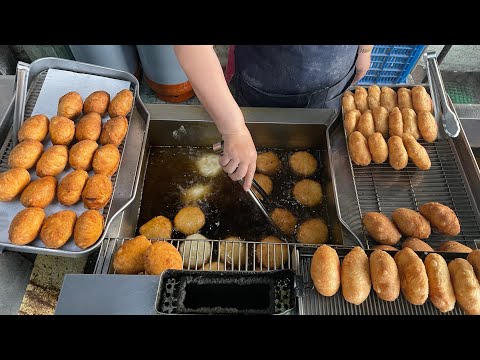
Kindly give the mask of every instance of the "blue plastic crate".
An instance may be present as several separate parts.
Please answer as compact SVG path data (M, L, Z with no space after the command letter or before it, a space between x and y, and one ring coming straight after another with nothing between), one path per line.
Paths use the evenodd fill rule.
M372 51L370 68L365 76L359 81L358 85L381 84L393 84L406 83L407 78L410 73L427 46L425 45L375 45Z

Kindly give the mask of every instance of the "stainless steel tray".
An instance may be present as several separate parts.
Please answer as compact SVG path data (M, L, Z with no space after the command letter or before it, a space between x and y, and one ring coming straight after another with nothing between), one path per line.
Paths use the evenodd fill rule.
M310 271L311 259L315 249L300 248L299 251L299 264L297 273L301 278L305 286L303 296L298 298L299 310L299 315L439 315L443 314L428 300L421 306L412 305L406 300L402 294L393 302L384 301L380 299L372 288L368 297L363 303L357 306L347 302L343 297L341 289L332 297L326 297L319 294L314 287L310 275ZM459 308L457 303L454 309L445 315L464 315L464 312ZM337 248L336 249L341 261L350 250ZM447 262L456 258L458 254L446 253L442 254ZM416 252L423 260L427 253L424 253ZM366 251L368 256L373 251ZM389 252L392 256L396 252Z
M148 131L149 119L149 114L139 96L139 84L137 79L131 74L121 71L69 60L53 58L44 58L33 62L30 66L25 112L25 119L30 116L42 87L48 69L59 69L77 73L94 75L123 80L131 81L131 89L134 93L134 107L128 116L129 126L125 140L119 147L121 155L120 165L116 174L111 178L113 183L113 193L110 201L103 210L104 222L104 231L98 241L88 249L83 250L75 246L71 238L61 249L47 249L41 241L36 240L29 245L21 246L12 244L6 239L0 239L0 249L5 248L15 251L62 256L76 257L85 255L95 250L106 236L116 236L109 233L109 228L117 216L132 202L135 197L140 178L140 174ZM7 161L13 142L13 132L11 128L0 150L0 171L8 170ZM13 120L13 109L15 101L12 101L0 123L11 125ZM10 223L0 220L0 226L9 226Z
M327 138L330 149L330 161L332 165L332 180L337 198L337 210L340 221L351 233L353 238L365 248L377 244L363 229L361 220L364 214L371 211L381 212L388 216L397 208L404 207L416 210L424 203L434 201L442 203L452 208L458 216L461 226L461 234L447 239L458 241L473 248L479 248L476 239L480 239L480 215L477 205L480 201L480 172L462 127L458 137L450 138L443 131L443 126L439 125L439 138L433 143L419 142L426 148L432 163L431 169L427 171L418 170L410 161L406 168L397 171L388 164L371 164L366 167L358 166L352 163L348 151L342 116L340 116L328 127ZM437 248L448 237L434 232L427 241L433 248ZM435 117L439 121L436 101L433 97ZM396 88L402 86L390 86ZM403 86L408 88L413 86Z

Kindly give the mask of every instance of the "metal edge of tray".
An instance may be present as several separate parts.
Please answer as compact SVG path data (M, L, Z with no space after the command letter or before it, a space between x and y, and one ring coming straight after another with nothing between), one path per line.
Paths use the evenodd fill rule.
M332 176L334 187L334 191L336 198L338 218L345 227L356 242L360 241L363 245L362 234L357 234L352 229L352 223L361 228L360 207L355 186L353 169L348 152L348 147L344 130L342 125L343 121L343 109L341 115L332 123L327 127L327 140L329 143L330 157L330 161L332 168ZM441 136L452 144L453 154L457 160L459 172L467 182L466 189L469 196L476 201L471 205L479 220L480 214L477 206L480 202L480 172L474 156L462 127L460 123L461 130L459 136L455 138L451 138L444 133L442 126L438 126ZM430 83L414 85L410 84L401 84L389 85L392 89L397 89L402 87L411 88L415 86L424 86L431 95L434 109L434 116L438 123L440 119L438 104L435 100L435 96L430 89ZM352 207L354 207L358 215L352 220ZM351 215L341 216L343 213ZM361 87L368 88L368 85ZM368 244L364 244L364 249ZM355 89L350 87L349 90Z
M41 72L52 68L124 80L132 82L134 90L134 106L131 112L129 124L120 161L112 194L107 211L104 229L102 234L95 244L86 249L76 252L59 249L40 248L27 245L20 246L9 243L0 243L0 249L8 249L13 251L70 257L78 257L86 255L92 252L100 245L107 234L112 223L121 212L134 200L140 179L140 175L148 133L150 114L140 98L139 93L139 81L131 74L126 72L71 60L55 58L41 58L31 63L28 84L30 85ZM1 122L5 123L12 114L15 102L13 98ZM131 182L131 173L135 176L131 188L117 187L119 181ZM1 149L5 151L11 136L11 130ZM29 85L27 99L30 94L31 87Z

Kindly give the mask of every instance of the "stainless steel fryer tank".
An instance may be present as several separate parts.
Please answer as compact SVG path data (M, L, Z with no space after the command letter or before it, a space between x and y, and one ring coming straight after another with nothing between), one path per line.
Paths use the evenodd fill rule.
M335 196L331 180L327 141L327 126L336 119L337 115L336 111L321 109L285 109L263 108L244 108L243 110L247 124L257 148L300 149L320 150L323 169L323 186L324 194L327 204L327 221L329 225L330 243L340 245L359 245L353 238L344 237L344 233L337 216ZM148 158L152 147L161 146L210 147L221 139L220 135L203 107L197 106L173 105L149 105L148 108L151 116L147 141L140 176L140 182L136 197L132 203L117 220L115 231L109 238L104 240L96 266L95 273L113 273L112 263L114 254L124 240L135 236L142 198L146 198L150 195L144 192L144 181L147 168Z

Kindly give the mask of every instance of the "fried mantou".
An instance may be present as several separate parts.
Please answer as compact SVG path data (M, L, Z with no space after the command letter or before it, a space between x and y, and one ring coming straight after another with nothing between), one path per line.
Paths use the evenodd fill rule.
M349 91L346 91L343 96L342 99L342 104L343 110L345 113L349 111L354 110L356 109L353 92Z
M403 87L397 90L398 105L398 108L401 110L408 109L412 109L413 111L413 106L411 90Z
M113 188L110 178L104 175L100 174L95 174L87 180L87 182L82 192L82 198L85 208L92 210L99 210L103 208L109 201L112 195Z
M480 287L479 282L475 275L474 270L467 260L460 258L456 258L448 264L448 267L454 290L457 302L467 315L480 315Z
M376 132L368 137L368 145L371 155L373 161L378 164L383 163L387 160L388 156L388 148L387 143L384 138L380 132Z
M144 254L144 264L145 272L150 275L160 275L164 270L171 269L182 270L183 266L182 258L178 250L171 244L167 242L161 241L153 242L151 246L147 248Z
M432 114L428 111L421 111L417 113L417 118L418 126L420 133L425 141L429 142L433 142L436 140L438 133L438 126L436 121Z
M74 240L76 245L81 249L85 249L95 244L100 237L103 231L103 227L104 221L103 217L98 210L85 210L78 218L75 224L74 231Z
M69 240L73 233L76 220L77 220L77 216L75 212L71 210L62 210L47 217L40 231L40 238L47 247L56 249L61 247Z
M443 257L440 254L432 253L427 255L424 262L428 278L429 288L429 298L433 305L442 312L448 312L454 309L456 300L447 264Z
M156 216L141 226L139 230L140 234L145 236L149 239L170 239L172 235L173 227L172 222L167 218L163 216Z
M455 236L459 234L461 230L459 221L454 211L447 206L437 202L430 202L424 204L419 208L419 212L430 222L432 226L438 229L441 233L452 236Z
M456 241L447 241L443 243L442 243L438 250L441 251L450 252L467 253L471 253L472 249L471 248Z
M144 256L146 251L152 244L145 236L141 235L132 239L126 240L120 247L114 255L113 266L116 272L120 274L137 274L144 271ZM181 264L181 257L180 262Z
M295 230L297 223L297 217L287 210L282 208L275 208L270 215L272 219L278 227L284 234L291 235Z
M387 141L389 156L389 162L392 167L396 170L400 170L406 167L408 163L408 154L406 150L401 137L397 136L391 136Z
M258 263L263 268L272 270L281 268L284 263L288 260L289 256L289 251L288 246L283 241L278 238L274 236L269 236L264 238L260 242L260 244L256 246L255 255Z
M12 244L19 245L26 245L36 239L41 229L43 223L45 219L45 214L43 209L31 207L22 210L16 214L11 223L9 229L9 239Z
M401 137L403 133L403 129L404 127L402 114L398 107L394 107L396 108L393 108L389 115L389 136L397 136Z
M83 113L86 114L92 113L96 113L102 116L106 115L110 102L110 96L108 92L104 91L95 91L88 96L85 100L83 106Z
M129 89L125 89L117 93L111 101L108 107L108 112L111 118L119 116L126 116L130 111L132 107L133 103L133 93Z
M281 164L280 160L277 155L273 152L269 151L270 152L266 152L258 154L256 164L256 168L258 172L267 175L271 176L275 174L279 169L280 171Z
M394 108L398 106L397 99L397 93L391 88L385 86L381 88L380 105L387 109L388 112L390 113L393 109Z
M34 167L40 158L43 152L44 146L40 141L34 140L24 140L16 145L12 150L8 158L8 164L10 168L23 168L28 170Z
M77 141L88 140L97 141L100 136L102 128L102 123L101 116L94 112L85 115L80 119L76 125L75 130L75 137Z
M369 263L372 286L378 297L386 301L395 301L398 297L400 293L400 279L397 266L393 258L386 252L382 250L375 250L370 256Z
M412 96L412 102L413 108L417 114L422 111L426 111L431 112L433 107L432 101L430 96L426 91L426 89L422 86L415 86L412 90L411 94Z
M219 261L227 264L227 269L228 267L230 269L229 265L233 265L234 269L240 269L244 265L246 261L247 251L247 246L244 240L234 236L230 236L219 242L218 254L219 256Z
M401 237L400 233L392 221L388 217L381 213L375 212L369 212L363 216L362 222L365 228L372 238L376 241L381 244L388 245L394 245L400 241Z
M176 215L174 219L174 226L176 230L186 235L190 235L195 233L199 231L205 224L206 219L204 214L200 208L195 206L188 206L181 209Z
M297 201L304 206L309 207L313 207L319 205L322 201L323 197L323 193L321 185L319 182L309 179L303 179L295 184L292 190L292 194Z
M80 94L74 91L64 94L60 99L59 98L57 115L73 120L81 114L83 106L83 102L82 98Z
M408 237L402 244L402 248L408 247L415 251L422 251L433 252L434 250L430 245L423 241L417 238L413 237Z
M254 174L254 179L267 195L271 194L273 190L273 183L271 179L266 175L258 173ZM263 197L256 191L254 187L252 187L252 190L257 197L261 200L263 200Z
M34 140L42 142L48 134L49 120L47 116L42 114L38 114L30 117L24 121L19 130L18 135L18 140L21 142L25 140Z
M362 166L368 166L371 162L371 155L368 147L368 143L366 138L359 132L355 130L348 138L348 146L350 154L351 160L356 164Z
M368 106L370 110L372 110L379 106L380 106L380 101L381 91L380 87L374 84L368 87L368 98L367 96Z
M68 146L74 138L75 132L75 125L73 121L66 117L60 116L55 116L50 120L49 127L49 131L51 140L54 145L64 145Z
M426 239L431 235L431 230L430 223L419 213L413 210L405 208L398 208L392 212L392 219L395 224L399 230L404 236L413 237L421 239Z
M75 204L81 199L82 193L88 179L88 173L83 170L76 170L66 175L60 182L57 188L57 198L60 203L65 206L70 206Z
M30 175L28 171L22 168L13 168L1 173L0 174L0 201L6 202L12 200L20 194L30 182Z
M362 114L358 122L357 129L364 137L368 139L368 138L371 134L375 133L375 127L373 118L371 110L365 110Z
M467 257L467 261L471 264L473 268L478 280L480 281L480 250L476 249L478 250L473 250Z
M72 168L77 170L80 169L87 171L91 169L93 158L95 153L98 148L97 142L90 140L82 140L71 147L69 154L69 163Z
M422 261L412 249L408 248L404 248L395 254L394 259L396 263L400 277L401 290L407 301L414 305L423 305L427 299L429 294L428 279L425 267Z
M351 110L347 112L344 116L344 123L343 121L344 126L347 136L349 136L352 132L357 130L358 123L361 116L361 115L360 111L355 109L356 110Z
M338 255L334 249L327 245L320 245L315 252L312 258L310 274L316 290L323 296L332 296L336 294L340 287L341 281L341 270L340 261Z
M356 246L344 257L341 268L341 279L342 295L347 302L358 305L365 301L370 293L371 287L369 260L364 250L360 247Z
M126 116L118 116L112 118L105 123L101 132L100 136L100 140L99 140L102 145L108 144L112 144L116 146L120 145L124 139L127 133L128 127L128 122Z
M120 163L120 153L118 149L115 145L111 144L107 144L97 149L93 157L92 168L96 174L103 174L107 176L113 176L117 170Z
M68 148L64 145L53 145L44 152L38 161L36 165L36 174L41 177L46 176L55 176L60 174L65 168L67 164L68 160Z
M388 138L389 134L389 114L387 110L383 107L382 106L378 106L372 110L372 114L374 122L376 132L380 132L384 138Z
M367 109L368 111L368 94L366 89L360 86L356 86L355 89L354 98L356 109L357 109L363 114Z
M57 183L57 179L52 176L45 176L34 181L29 184L22 193L20 200L23 206L28 207L32 207L45 208L54 200L56 191Z
M313 155L306 151L298 151L290 156L288 162L290 167L295 174L299 176L308 177L313 175L316 170L318 165L318 161L316 159Z
M409 108L406 108L402 110L401 111L403 123L403 133L405 133L409 134L415 138L417 141L420 137L420 133L418 127L418 123L417 116L414 110L413 110Z
M297 231L296 238L299 243L308 244L325 244L328 240L328 227L326 223L323 219L319 218L313 218L308 220L307 220L300 225Z
M428 154L425 148L420 144L415 139L411 134L404 133L402 137L403 143L406 149L407 153L409 157L417 167L421 170L429 170L431 166L431 162Z

